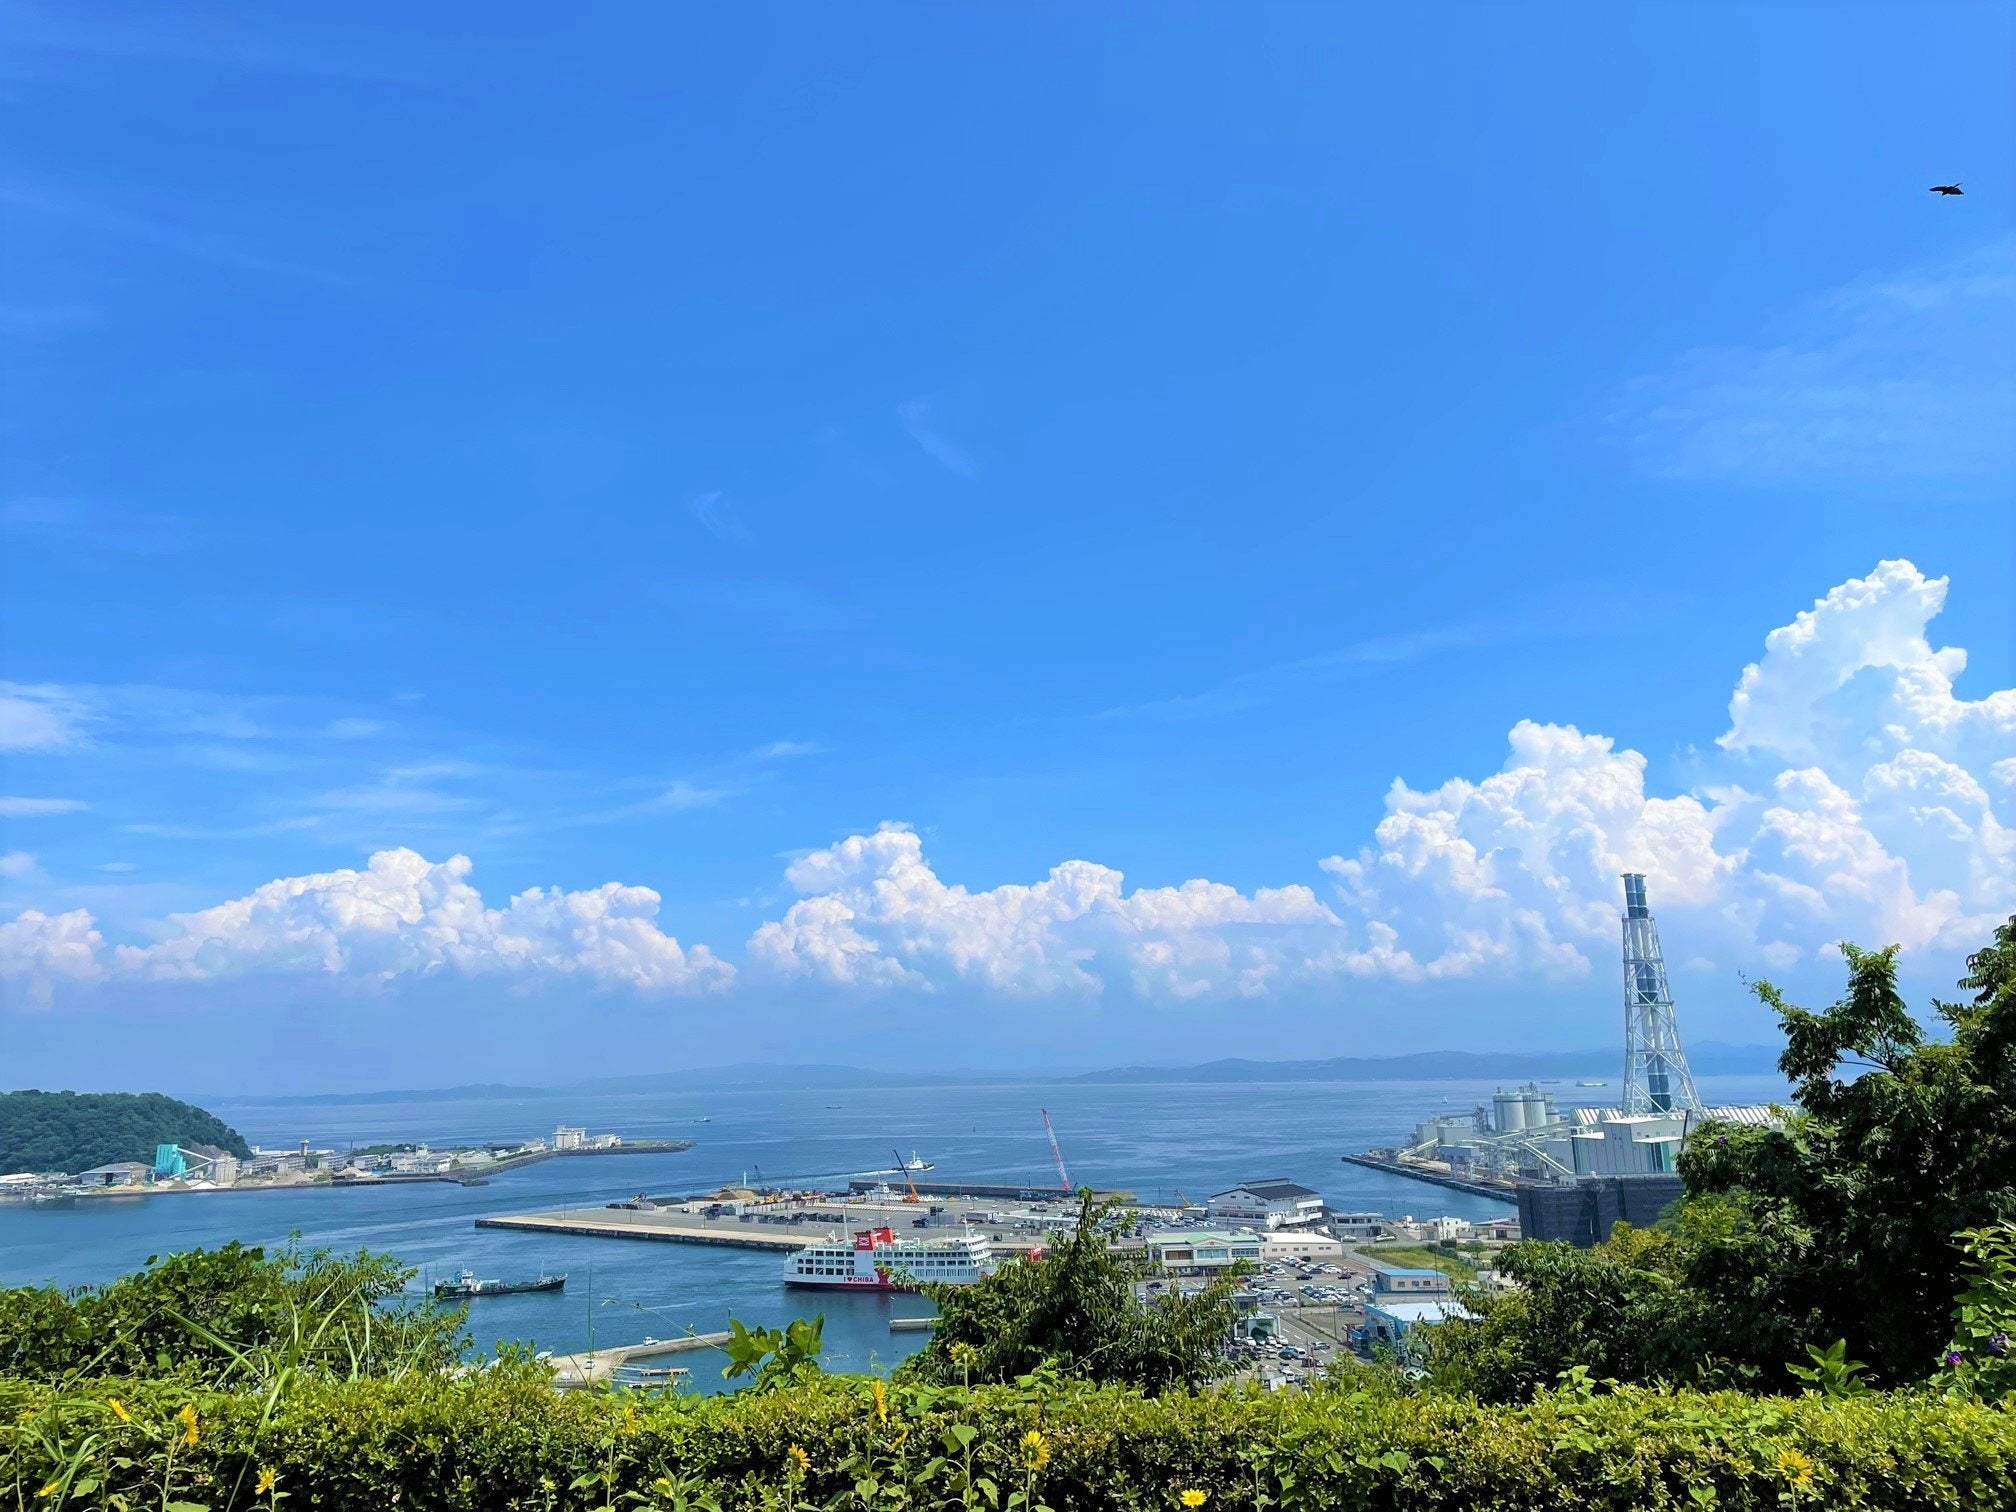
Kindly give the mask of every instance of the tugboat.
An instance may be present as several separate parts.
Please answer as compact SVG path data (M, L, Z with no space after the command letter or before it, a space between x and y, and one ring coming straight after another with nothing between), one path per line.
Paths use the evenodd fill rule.
M542 1275L533 1280L509 1281L494 1279L480 1279L465 1268L453 1281L439 1281L434 1284L433 1295L438 1300L460 1300L478 1297L561 1290L565 1286L566 1275Z

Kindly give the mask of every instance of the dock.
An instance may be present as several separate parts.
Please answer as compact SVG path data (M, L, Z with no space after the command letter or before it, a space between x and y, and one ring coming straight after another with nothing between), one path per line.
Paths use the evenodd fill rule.
M620 1372L640 1367L641 1362L665 1356L719 1348L732 1336L724 1332L688 1335L668 1340L655 1340L629 1346L616 1346L575 1354L553 1356L547 1362L554 1372L554 1386L560 1389L578 1389L606 1382Z
M606 1238L711 1245L792 1252L832 1231L832 1225L780 1225L764 1227L696 1218L685 1214L630 1209L616 1210L594 1208L476 1218L475 1227Z
M1347 1154L1340 1157L1343 1162L1366 1168L1403 1176L1509 1204L1517 1203L1516 1188L1511 1184L1478 1179L1462 1178L1428 1168L1420 1164L1367 1154Z
M1076 1201L1076 1193L1052 1186L999 1184L915 1179L906 1172L892 1171L850 1179L849 1190L855 1197L886 1189L901 1189L906 1183L922 1197L940 1198L953 1197L1030 1202L1035 1201ZM1129 1191L1103 1190L1094 1192L1095 1199L1133 1203L1136 1195Z
M1053 1190L1033 1202L1005 1209L998 1203L965 1196L913 1203L884 1193L877 1197L797 1195L741 1205L743 1211L706 1211L725 1204L688 1202L676 1206L623 1204L474 1218L475 1227L594 1238L720 1246L788 1253L814 1241L840 1239L867 1229L888 1227L900 1238L949 1238L967 1232L987 1237L1001 1254L1044 1245L1076 1219L1076 1203Z

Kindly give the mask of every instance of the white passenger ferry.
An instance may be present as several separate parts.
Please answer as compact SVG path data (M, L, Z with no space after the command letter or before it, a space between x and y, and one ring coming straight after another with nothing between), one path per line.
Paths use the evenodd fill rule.
M812 1242L793 1254L786 1262L784 1279L787 1286L913 1292L926 1283L968 1285L992 1274L995 1267L990 1244L985 1238L970 1234L938 1238L898 1239L887 1226L857 1231L850 1241L836 1239Z

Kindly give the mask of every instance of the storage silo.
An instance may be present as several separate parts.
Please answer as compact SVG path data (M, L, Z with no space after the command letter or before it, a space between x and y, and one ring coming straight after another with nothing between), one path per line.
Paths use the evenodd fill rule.
M1530 1084L1522 1093L1524 1127L1528 1129L1544 1128L1549 1121L1549 1111L1546 1100L1537 1087Z
M1495 1131L1502 1134L1524 1131L1526 1125L1526 1105L1523 1096L1517 1092L1508 1092L1500 1088L1493 1094L1493 1119Z

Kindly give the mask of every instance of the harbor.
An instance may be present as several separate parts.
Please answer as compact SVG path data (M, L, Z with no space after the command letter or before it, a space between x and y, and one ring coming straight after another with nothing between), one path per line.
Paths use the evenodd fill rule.
M414 1292L468 1268L481 1278L567 1274L564 1291L483 1298L470 1309L474 1354L513 1339L569 1356L610 1346L722 1329L731 1316L760 1328L823 1312L829 1369L888 1368L929 1336L890 1329L892 1317L929 1310L899 1296L797 1290L783 1285L787 1258L807 1241L887 1222L899 1235L956 1234L959 1229L911 1227L933 1204L976 1216L1037 1208L1019 1195L1045 1193L1053 1223L1066 1211L1037 1103L1049 1106L1073 1177L1137 1197L1136 1208L1161 1232L1236 1226L1209 1214L1209 1198L1255 1173L1286 1173L1319 1190L1333 1216L1364 1215L1338 1233L1379 1231L1423 1243L1446 1236L1428 1220L1445 1217L1483 1224L1512 1211L1504 1202L1372 1166L1339 1162L1339 1153L1392 1144L1434 1104L1463 1109L1492 1100L1493 1082L1463 1081L1193 1085L953 1085L889 1089L871 1134L834 1115L826 1087L707 1089L705 1101L669 1102L663 1092L603 1093L569 1100L566 1123L638 1138L697 1138L694 1149L615 1160L550 1159L504 1173L484 1187L435 1182L279 1186L254 1203L118 1200L58 1205L0 1204L0 1265L25 1282L81 1286L145 1265L147 1256L237 1239L278 1249L290 1242L392 1253L417 1269ZM411 1105L219 1102L220 1115L265 1147L285 1149L303 1127L319 1130L318 1146L394 1153L426 1136L433 1152L554 1135L553 1101L470 1100ZM703 1212L723 1188L829 1187L787 1224ZM642 1365L691 1366L693 1391L722 1390L721 1357L701 1352ZM909 1204L889 1146L936 1163L913 1176L924 1202ZM1714 1102L1759 1100L1769 1085L1717 1079ZM925 1181L985 1195L953 1202L924 1188ZM651 1194L652 1211L620 1206L641 1192ZM895 1195L867 1200L870 1192L885 1178ZM1002 1226L1013 1241L1043 1242Z

